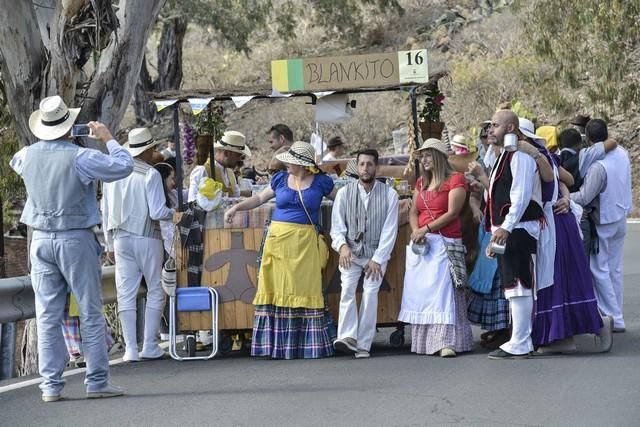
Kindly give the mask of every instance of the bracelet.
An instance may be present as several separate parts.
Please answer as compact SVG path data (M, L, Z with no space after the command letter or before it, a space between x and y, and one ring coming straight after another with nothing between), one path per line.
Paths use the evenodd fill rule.
M426 227L429 233L432 233L432 231L429 225L430 224L426 224Z
M535 161L537 161L541 156L542 158L542 153L539 152L539 151L534 155L532 156L534 160Z

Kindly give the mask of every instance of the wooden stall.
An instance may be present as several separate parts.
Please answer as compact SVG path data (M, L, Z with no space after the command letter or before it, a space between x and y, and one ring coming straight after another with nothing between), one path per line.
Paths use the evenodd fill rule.
M201 285L215 287L218 292L221 303L219 311L219 329L228 332L250 330L253 324L254 307L252 301L256 291L258 270L257 257L263 234L265 221L271 218L273 204L267 204L250 212L237 212L233 224L224 224L222 211L214 211L208 214L205 220L203 270ZM409 240L410 228L406 223L400 226L397 240L379 293L378 324L396 324L401 302L405 260L405 248ZM331 313L337 322L341 287L337 253L331 249L329 260L323 276L323 285ZM178 330L196 330L209 329L211 324L211 312L179 312L178 317ZM178 287L188 287L185 253L178 251ZM328 224L331 213L331 203L324 202L322 209L323 224ZM328 226L324 231L330 242Z

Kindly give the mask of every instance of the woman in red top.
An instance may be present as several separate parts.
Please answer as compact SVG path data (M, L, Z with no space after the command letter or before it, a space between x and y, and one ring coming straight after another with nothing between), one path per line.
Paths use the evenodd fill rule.
M471 328L466 313L466 304L463 290L454 288L450 271L450 262L444 242L462 243L461 221L459 216L465 202L467 189L464 175L453 171L449 163L446 145L437 139L428 139L418 151L421 156L422 175L417 182L409 217L412 230L411 243L407 249L403 296L399 320L412 324L412 352L420 354L438 354L442 357L454 357L457 352L471 351L472 337ZM419 251L423 244L427 248L423 251Z

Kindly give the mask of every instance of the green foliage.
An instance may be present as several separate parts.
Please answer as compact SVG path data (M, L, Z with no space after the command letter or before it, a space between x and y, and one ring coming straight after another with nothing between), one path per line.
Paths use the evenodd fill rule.
M9 110L7 105L4 91L4 87L0 83L0 199L4 203L10 203L18 199L23 200L26 195L24 185L21 178L10 168L9 163L13 156L20 148L18 138L15 132ZM7 213L7 208L2 211Z
M554 67L554 77L571 88L579 90L602 113L609 111L624 111L640 102L640 81L636 71L640 50L640 1L618 0L537 0L530 8L524 22L525 32L537 55L544 61Z
M441 112L444 102L445 97L440 91L437 84L434 84L425 91L425 97L422 110L419 115L421 119L431 122L439 122Z
M214 141L220 140L225 130L226 126L223 115L223 110L221 105L215 105L209 104L209 106L197 116L196 127L198 135L209 135L213 136Z

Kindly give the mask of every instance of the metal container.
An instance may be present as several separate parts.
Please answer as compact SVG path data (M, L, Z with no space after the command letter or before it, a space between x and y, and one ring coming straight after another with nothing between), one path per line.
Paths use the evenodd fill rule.
M502 245L495 242L492 242L490 245L490 252L494 254L504 254L506 249L506 245L502 244Z
M411 249L414 254L419 255L426 255L429 251L429 244L427 239L423 238L420 243L411 242Z
M517 148L518 138L516 134L509 133L504 135L504 147L505 151L512 152L517 150Z

